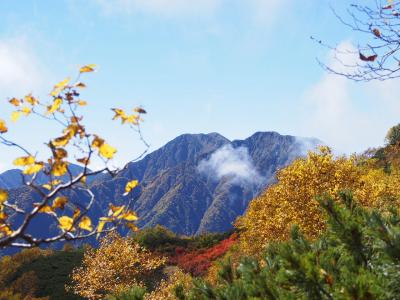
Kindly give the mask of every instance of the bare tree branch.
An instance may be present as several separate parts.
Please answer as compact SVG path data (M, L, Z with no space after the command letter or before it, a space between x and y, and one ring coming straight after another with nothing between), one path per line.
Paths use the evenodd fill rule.
M400 77L400 10L400 1L368 0L370 1L358 1L362 4L353 3L347 10L347 16L343 16L339 14L332 8L333 13L341 23L353 31L361 34L360 40L367 40L358 44L356 52L352 52L344 53L336 47L329 46L321 41L316 41L332 50L335 54L342 57L348 55L358 58L358 62L350 66L342 64L345 68L332 67L318 60L318 63L327 71L334 74L340 75L355 81L387 80Z
M78 99L79 95L78 89L86 86L80 81L81 73L94 71L92 64L81 68L76 80L73 84L69 84L69 80L65 80L55 85L51 95L53 99L49 104L42 104L30 94L23 99L12 98L9 102L16 107L15 115L33 115L61 126L62 135L49 141L45 145L50 149L51 155L46 161L38 161L37 155L33 155L24 147L15 142L5 138L4 134L8 131L3 120L0 135L0 144L21 150L26 156L17 158L17 165L23 167L22 184L26 186L40 198L39 202L27 204L28 209L19 207L19 203L11 203L3 197L8 192L0 189L0 221L0 248L9 247L16 247L27 248L59 241L68 241L79 240L116 230L123 225L135 229L133 222L138 218L130 209L133 197L125 205L118 207L110 203L110 209L107 216L101 217L96 227L88 216L92 209L96 198L90 187L86 186L86 179L105 172L114 177L121 170L107 166L117 151L96 134L87 132L82 122L83 117L77 113L79 107L87 103ZM27 232L30 224L42 214L48 214L59 229L59 233L51 237L43 238L39 236L33 236ZM141 108L136 108L134 115L128 115L121 110L123 124L127 123L136 131L140 139L145 146L145 150L138 159L144 156L150 147L143 137L140 128L141 114L146 112ZM67 160L69 152L74 154L77 163L82 164L82 172L77 175L72 172L70 165L75 163ZM89 197L81 199L69 199L63 195L69 191L81 191ZM92 158L98 158L104 163L104 167L93 171L89 168ZM19 215L24 217L19 225L13 223L8 215ZM37 182L39 172L47 179L47 183ZM73 215L68 214L67 206L73 211ZM85 157L76 158L75 153L79 153ZM127 168L129 163L123 167Z

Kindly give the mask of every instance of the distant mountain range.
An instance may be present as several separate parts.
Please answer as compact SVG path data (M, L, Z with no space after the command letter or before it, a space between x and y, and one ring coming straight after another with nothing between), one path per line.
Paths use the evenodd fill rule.
M130 164L113 178L103 175L97 177L90 183L97 200L91 217L105 215L108 210L108 203L125 204L126 200L122 196L127 180L138 179L141 185L133 192L133 208L140 217L139 226L144 227L160 224L179 234L194 235L203 232L222 232L230 229L236 218L244 213L250 200L260 193L268 185L274 182L276 171L292 162L296 158L305 155L307 150L312 149L323 142L313 138L302 138L281 135L275 132L258 132L246 139L231 141L217 133L203 134L189 134L181 135L139 161ZM20 170L9 170L0 175L0 187L9 189L11 200L23 203L36 196L26 187L21 187L22 179ZM79 202L85 196L77 192L72 192L68 196ZM79 167L74 166L74 174L80 171ZM31 230L35 230L39 224L35 224Z

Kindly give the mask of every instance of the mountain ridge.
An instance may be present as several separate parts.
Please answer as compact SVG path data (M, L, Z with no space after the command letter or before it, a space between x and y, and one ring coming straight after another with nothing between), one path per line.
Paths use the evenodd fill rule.
M138 225L144 227L162 225L179 234L193 235L205 232L220 232L229 230L237 217L244 213L250 200L275 180L276 171L287 165L295 159L305 154L304 144L315 146L323 142L313 138L300 138L275 132L264 132L260 131L243 140L230 140L215 132L207 134L184 134L179 136L147 155L141 161L129 163L126 169L122 170L113 179L106 176L97 176L90 185L97 201L90 216L94 218L107 214L109 202L123 206L127 200L122 197L126 183L134 178L140 181L140 186L132 193L134 209L140 217ZM21 197L15 196L15 201L22 201L30 195L24 190ZM83 196L73 192L69 196L79 202ZM13 188L13 195L18 195L18 189Z

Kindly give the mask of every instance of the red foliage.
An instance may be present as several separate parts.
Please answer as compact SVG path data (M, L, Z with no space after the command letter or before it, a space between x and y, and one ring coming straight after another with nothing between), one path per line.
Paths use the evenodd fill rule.
M185 252L185 249L181 247L176 248L175 252L175 256L170 258L170 263L175 264L179 267L186 272L190 273L194 276L199 276L204 275L210 266L213 261L220 257L224 255L237 240L237 234L233 233L229 238L222 241L218 244L210 248L189 252Z

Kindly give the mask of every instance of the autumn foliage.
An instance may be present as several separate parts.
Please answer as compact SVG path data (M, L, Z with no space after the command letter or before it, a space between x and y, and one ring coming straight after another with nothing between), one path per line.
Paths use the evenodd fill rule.
M188 252L186 252L184 248L178 247L176 250L176 255L171 258L170 262L177 265L180 268L186 272L191 274L194 276L199 276L204 275L214 261L219 258L226 254L229 249L236 243L237 239L237 234L232 234L229 238L222 241L216 245L210 248Z
M85 252L82 266L75 269L71 277L74 284L70 287L76 294L89 299L103 299L105 295L112 294L116 294L128 290L134 285L142 286L144 276L148 276L153 272L165 264L165 258L160 257L153 254L139 245L130 238L121 238L117 233L112 233L101 240L100 248L96 249L89 249Z
M265 192L250 203L247 213L237 221L237 226L241 231L240 246L243 251L250 254L258 254L270 241L284 240L288 238L291 226L297 224L307 237L314 238L318 237L325 228L325 217L315 197L328 195L334 199L338 198L339 191L346 190L352 190L357 201L367 207L375 207L383 209L394 204L399 204L400 188L400 172L394 171L390 174L385 173L383 169L370 167L367 163L361 164L355 155L349 158L343 157L335 158L329 147L321 147L318 153L310 152L306 158L297 160L287 167L279 171L277 175L278 182L269 188Z
M186 289L192 288L193 284L192 283L192 277L187 273L178 268L176 268L171 270L167 278L161 281L158 285L155 290L148 293L144 296L144 300L173 300L177 299L176 294L176 290L178 286L180 286Z
M120 226L125 226L136 231L135 222L138 216L125 205L117 207L110 203L109 213L98 220L92 220L89 216L96 200L87 183L88 178L104 173L114 176L119 170L110 167L110 162L118 150L98 134L89 131L84 122L84 117L80 112L80 107L88 105L87 101L82 100L81 94L86 85L81 79L85 73L93 72L96 66L91 64L80 68L78 78L73 82L69 77L54 85L50 93L48 102L29 94L22 98L12 98L7 100L13 109L10 119L14 123L22 118L35 117L49 122L52 127L60 129L60 133L44 142L47 147L47 153L38 153L26 146L16 143L10 136L12 130L4 119L0 119L0 145L10 147L22 153L14 159L13 163L16 167L21 169L24 184L35 197L40 199L29 203L19 203L14 199L10 199L8 191L0 189L0 248L12 246L17 247L33 247L44 243L48 244L58 241L68 241L85 238L94 235L113 230ZM48 238L28 232L29 224L44 215L50 216L54 226L59 228L58 233ZM147 112L139 107L133 109L132 114L118 108L113 108L114 120L118 120L136 130L140 134L141 115ZM78 190L86 195L87 201L80 199L78 204L64 195L71 190ZM126 183L125 193L120 197L126 197L138 184L138 180L132 180ZM74 174L71 167L73 165L81 170L78 174ZM13 217L17 214L24 219L17 223ZM94 163L103 167L93 169ZM47 182L43 182L37 177L44 177ZM43 232L48 230L47 225Z

